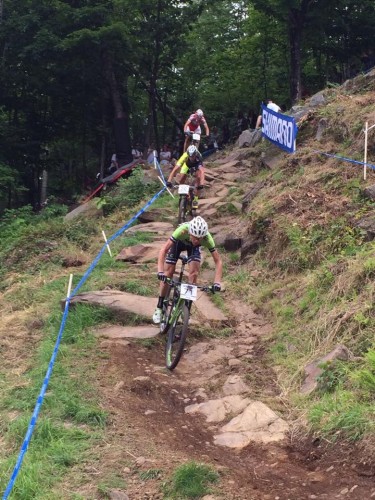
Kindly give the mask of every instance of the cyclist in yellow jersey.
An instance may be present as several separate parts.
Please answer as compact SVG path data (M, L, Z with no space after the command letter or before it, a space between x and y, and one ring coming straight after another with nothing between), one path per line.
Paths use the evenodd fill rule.
M158 271L157 275L160 282L160 292L156 309L153 316L153 322L159 325L161 318L163 302L168 290L167 278L172 278L174 273L179 254L186 249L188 255L189 273L188 282L195 285L200 270L201 256L200 248L203 246L209 250L214 260L215 266L214 291L221 291L222 268L223 267L221 258L211 234L209 233L206 221L202 217L198 216L189 222L179 225L168 240L160 250L158 260Z
M180 157L169 176L167 182L167 187L172 187L172 180L180 168L180 176L179 183L183 184L186 180L187 175L190 173L195 175L195 186L194 197L192 206L193 210L198 208L198 199L197 190L203 189L205 180L205 173L202 158L202 156L196 147L192 145L188 147L187 151Z

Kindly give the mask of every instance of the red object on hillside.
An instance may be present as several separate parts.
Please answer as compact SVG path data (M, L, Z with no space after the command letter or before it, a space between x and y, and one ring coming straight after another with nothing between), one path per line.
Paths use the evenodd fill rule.
M137 159L132 162L119 168L114 172L110 175L102 179L99 183L89 195L83 200L82 204L86 203L101 191L104 187L106 185L115 183L120 178L128 174L130 174L133 169L144 161Z

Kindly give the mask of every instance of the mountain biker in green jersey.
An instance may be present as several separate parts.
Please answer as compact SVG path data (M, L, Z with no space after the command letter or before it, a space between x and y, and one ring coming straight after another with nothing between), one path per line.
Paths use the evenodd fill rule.
M172 278L174 273L177 261L179 256L182 251L187 251L189 269L188 284L195 284L200 270L201 256L201 246L207 248L212 255L215 265L214 291L221 291L222 267L222 260L216 247L212 236L209 232L207 223L202 217L198 216L190 221L182 224L176 229L168 240L160 250L158 260L158 271L157 275L160 282L160 292L157 305L153 317L153 322L158 325L161 320L163 302L168 290L167 278Z
M205 173L201 154L195 146L191 145L183 155L178 160L175 166L170 174L166 183L168 187L172 187L172 181L179 168L181 176L179 180L179 184L184 184L186 178L189 173L195 175L195 188L192 206L193 210L198 208L198 199L197 190L203 189L205 180Z

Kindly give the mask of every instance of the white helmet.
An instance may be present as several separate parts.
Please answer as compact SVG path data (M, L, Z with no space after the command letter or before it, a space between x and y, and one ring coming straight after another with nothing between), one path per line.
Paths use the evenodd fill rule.
M196 114L200 117L202 117L204 114L202 110L203 109L198 109L196 112Z
M189 157L193 156L193 155L198 153L198 150L195 145L191 145L187 148L187 152Z
M189 234L196 237L197 238L202 238L206 236L208 232L208 226L206 222L202 217L198 216L194 218L189 222Z

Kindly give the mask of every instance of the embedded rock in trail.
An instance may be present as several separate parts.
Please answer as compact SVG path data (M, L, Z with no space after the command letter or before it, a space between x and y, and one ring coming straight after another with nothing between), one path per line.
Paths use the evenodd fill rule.
M212 189L214 192L215 197L217 197L226 198L229 192L229 188L226 186L219 185L215 185Z
M126 231L125 231L124 235L131 234L138 232L138 231L156 233L162 235L167 235L174 230L174 225L169 222L160 222L156 221L154 222L150 222L146 224L144 223L133 226Z
M208 321L212 321L216 322L219 321L223 322L228 320L227 316L216 306L212 303L208 296L205 292L198 292L197 300L195 301L195 305L198 312L203 318L204 320ZM195 317L195 311L196 310L192 309L192 316Z
M185 413L193 414L200 413L206 416L206 422L220 422L224 420L228 414L237 415L245 409L251 401L245 397L245 399L237 395L233 395L231 396L227 396L220 399L206 401L206 402L189 405L185 409Z
M232 252L237 250L241 247L242 239L241 237L235 234L231 231L224 231L226 232L218 233L215 237L215 244L218 246L223 246L225 250Z
M288 430L288 424L283 420L274 412L264 404L253 400L241 414L235 417L227 424L222 427L220 434L215 435L214 439L214 443L218 445L234 448L242 448L248 445L251 441L265 443L280 441L284 439Z
M75 296L70 301L72 305L76 303L87 303L107 307L117 312L126 314L131 313L142 316L152 322L152 316L155 309L156 298L140 296L114 290L102 290L82 293Z
M248 392L250 392L250 390L249 386L245 384L241 377L238 375L233 375L228 377L223 387L223 392L226 396L237 395Z
M148 223L154 223L160 221L164 221L169 218L169 217L174 215L170 210L164 209L155 208L146 211L139 215L138 220L139 222L147 224Z
M240 160L236 159L235 160L224 162L226 163L221 163L220 167L215 169L216 173L220 173L221 176L224 173L231 173L237 175L239 171L239 166L240 168L242 164Z
M199 199L199 208L200 210L205 209L217 208L218 204L223 203L221 197L216 197L212 198L205 198Z
M75 296L71 300L71 304L80 303L88 303L108 307L116 312L125 313L131 313L139 315L151 322L157 299L155 298L141 296L115 290L102 290L82 293ZM193 309L192 320L191 325L194 326L194 316L199 315L205 321L221 322L229 320L210 300L207 295L202 292L200 296L198 293L198 300L195 302L197 311Z
M161 246L160 242L154 242L152 243L135 245L130 247L125 248L116 256L115 260L120 260L120 261L137 263L138 262L143 263L157 260Z
M98 336L113 339L118 339L131 338L140 339L153 338L159 334L159 329L154 326L127 326L113 325L98 329L93 332L94 336Z
M231 358L232 347L224 345L222 339L215 339L210 342L200 342L191 346L188 352L184 356L179 364L184 365L188 364L187 370L191 372L193 366L196 373L198 366L206 367L221 361L221 360Z

